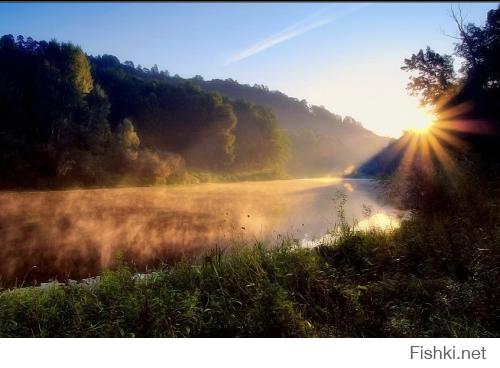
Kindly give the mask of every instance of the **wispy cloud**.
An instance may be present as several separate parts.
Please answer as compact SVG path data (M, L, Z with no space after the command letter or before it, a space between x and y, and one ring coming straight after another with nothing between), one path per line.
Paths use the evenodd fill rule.
M310 15L304 19L286 28L279 32L259 41L251 46L238 52L232 56L226 61L225 65L229 65L247 58L262 52L276 45L301 35L314 29L325 26L340 18L350 14L367 6L369 4L357 4L357 5L334 14L325 14L328 9L323 9Z

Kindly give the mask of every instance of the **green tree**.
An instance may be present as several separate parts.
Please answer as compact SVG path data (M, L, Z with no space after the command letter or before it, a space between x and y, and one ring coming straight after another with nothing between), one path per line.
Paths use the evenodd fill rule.
M90 64L86 56L80 48L70 44L62 46L66 48L69 55L69 62L71 73L72 78L76 88L80 93L84 94L88 94L92 90L93 86L93 79L91 73Z
M428 46L425 52L421 50L416 54L414 54L408 59L403 60L405 65L400 69L407 71L417 73L411 76L407 88L411 95L418 96L422 105L433 105L439 100L445 96L450 95L454 92L456 85L456 78L453 66L453 58L449 55L441 55L434 51Z
M138 135L131 120L129 119L124 119L122 123L118 126L116 134L116 139L118 151L121 157L126 161L132 161L137 159L140 140Z
M208 97L208 104L203 126L199 129L197 134L193 137L192 142L187 152L188 160L192 165L197 166L207 169L213 168L219 170L227 168L231 165L234 160L235 139L234 130L237 124L237 118L231 105L225 102L220 94L216 93L211 93Z
M270 108L256 105L241 100L236 103L236 110L238 118L238 124L235 131L236 137L235 166L245 169L265 169L270 168L274 169L283 165L290 157L290 143L288 137L279 129L275 115Z

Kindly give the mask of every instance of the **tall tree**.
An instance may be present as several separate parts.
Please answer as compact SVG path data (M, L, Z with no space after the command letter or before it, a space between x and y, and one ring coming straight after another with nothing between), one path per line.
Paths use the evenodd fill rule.
M427 46L425 53L422 49L416 54L414 54L408 59L403 60L405 65L400 69L407 71L417 73L411 76L407 88L411 95L418 96L422 105L435 105L441 99L446 96L450 96L454 93L456 86L456 77L453 65L453 58L449 55L441 55Z

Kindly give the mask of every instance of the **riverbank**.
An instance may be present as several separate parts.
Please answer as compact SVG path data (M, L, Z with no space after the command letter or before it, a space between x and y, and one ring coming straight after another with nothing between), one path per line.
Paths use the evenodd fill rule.
M0 291L0 336L66 337L269 337L273 336L386 337L499 337L498 320L499 291L497 286L499 273L499 246L494 232L457 226L450 218L441 218L432 221L415 218L403 221L399 228L391 232L376 230L358 231L342 223L338 229L341 235L315 248L305 248L290 240L284 240L273 246L261 243L228 251L213 250L194 261L180 261L170 267L150 272L144 277L135 277L133 268L123 263L112 271L105 271L94 284L60 284L42 288L25 288ZM480 245L470 239L478 239L481 234ZM453 229L456 236L447 235Z

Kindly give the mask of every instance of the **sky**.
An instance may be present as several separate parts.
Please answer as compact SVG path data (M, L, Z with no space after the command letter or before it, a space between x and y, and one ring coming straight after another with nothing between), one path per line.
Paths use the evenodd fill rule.
M403 130L420 124L428 118L418 106L418 98L409 96L405 88L409 75L400 69L405 58L428 45L440 53L452 53L456 28L450 13L451 3L194 3L0 3L0 35L7 34L30 36L37 40L55 39L62 42L70 41L82 47L88 55L113 54L122 61L129 60L148 68L155 64L162 70L188 78L199 74L206 79L231 78L241 83L261 84L316 105L322 105L337 114L352 116L377 134L398 137ZM486 18L487 11L496 7L498 3L460 3L462 11L468 21L482 25Z

